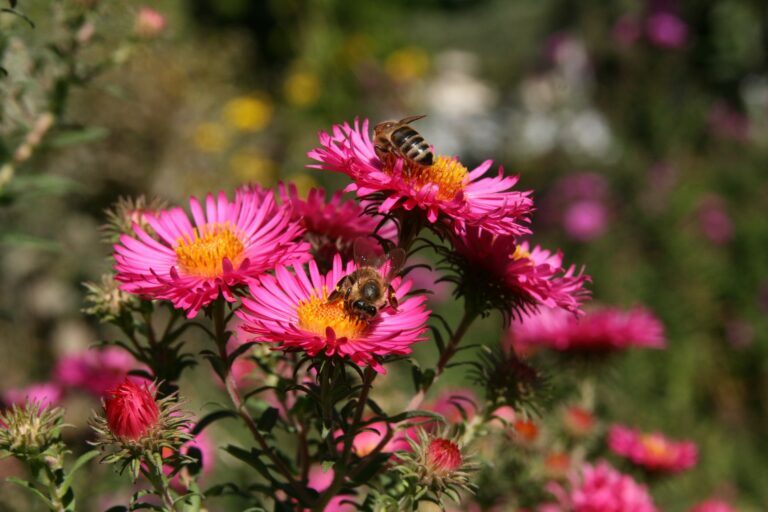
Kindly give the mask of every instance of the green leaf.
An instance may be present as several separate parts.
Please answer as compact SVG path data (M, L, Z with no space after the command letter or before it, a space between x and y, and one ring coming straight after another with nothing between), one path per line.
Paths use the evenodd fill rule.
M258 422L257 426L259 430L267 433L271 432L275 425L277 421L279 416L279 412L277 408L273 407L268 407L261 416Z
M413 410L411 411L407 411L388 418L388 421L392 423L398 423L407 419L418 418L429 418L434 419L442 423L447 423L443 416L432 411L420 410Z
M16 484L27 489L38 497L52 510L54 509L54 506L50 499L46 496L31 483L27 481L17 477L7 477L6 481Z
M97 450L92 450L85 453L78 457L69 470L67 475L62 484L60 488L60 492L69 489L72 483L75 473L83 466L88 462L99 455L101 453Z
M212 423L221 419L230 418L237 418L238 416L236 412L229 410L217 410L206 415L200 419L191 431L192 435L197 435Z
M325 473L329 470L334 467L335 461L331 460L327 460L322 462L322 469L323 473Z
M97 127L88 127L78 130L74 130L65 132L52 136L49 141L50 146L58 148L79 144L87 143L103 139L109 134L109 130L103 127Z

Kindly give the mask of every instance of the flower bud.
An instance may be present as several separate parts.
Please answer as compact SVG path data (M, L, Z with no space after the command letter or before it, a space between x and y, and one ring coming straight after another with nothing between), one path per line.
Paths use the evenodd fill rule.
M567 433L576 438L583 438L588 436L593 433L596 425L596 421L594 415L584 408L576 406L571 406L565 409L563 416L564 427Z
M140 386L127 378L122 384L107 393L108 397L104 404L105 413L108 427L115 437L131 440L138 440L146 434L158 424L159 416L159 410L156 402L154 389L147 385Z
M101 276L101 283L89 282L82 283L87 290L85 298L86 307L83 312L94 316L103 321L112 321L117 319L130 307L137 304L138 302L135 296L121 290L112 273L107 273Z
M459 469L462 464L462 457L461 452L457 444L447 439L437 438L430 441L427 449L426 460L427 466L431 472L439 476L446 476Z
M14 405L0 413L0 451L6 451L22 460L51 456L58 460L64 448L60 441L60 432L63 420L64 411L60 408L51 408L36 402L27 402L21 406Z

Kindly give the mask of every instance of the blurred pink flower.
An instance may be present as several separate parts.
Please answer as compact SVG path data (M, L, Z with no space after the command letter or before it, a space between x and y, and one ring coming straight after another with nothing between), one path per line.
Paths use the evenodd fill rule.
M476 395L471 389L460 388L442 390L429 409L441 415L446 419L448 423L457 423L465 421L462 415L462 411L466 416L468 421L473 419L477 410L478 404L480 403Z
M54 371L55 378L63 387L83 390L98 398L106 394L107 390L117 387L126 377L129 371L136 369L140 366L129 352L117 347L108 347L100 350L90 349L77 354L64 356L57 361Z
M646 19L646 33L649 41L654 45L661 48L670 49L678 49L682 47L686 44L688 37L688 28L686 23L678 16L670 12L664 11L660 11L652 14Z
M653 348L665 348L663 324L649 311L639 306L626 311L611 307L591 312L580 319L559 309L541 308L538 313L525 316L513 322L509 331L510 340L516 350L539 346L562 351L581 351L598 352L618 350L634 347Z
M732 240L734 233L734 229L733 224L725 208L724 200L717 196L711 195L703 198L700 203L697 212L699 228L704 236L716 245L723 245Z
M330 468L324 471L320 464L315 464L310 467L307 486L312 489L320 493L321 493L329 487L333 481L335 473L332 468Z
M671 473L684 471L690 469L697 463L698 453L697 446L692 441L674 441L657 432L651 433L645 433L617 424L610 428L608 436L608 446L615 453L628 459L638 465L652 471L667 472Z
M555 496L557 502L543 505L538 508L538 512L653 512L657 510L646 487L639 484L629 476L620 473L603 460L594 465L584 464L578 472L573 472L565 485L552 482L547 485L547 490Z
M376 422L366 426L363 431L358 433L354 438L352 442L352 452L359 457L365 457L374 451L378 445L387 434L387 425L383 422ZM392 438L383 446L381 453L389 453L397 451L404 451L410 450L410 445L406 439L405 433L401 431L393 432ZM339 449L343 449L343 440L339 440ZM337 434L337 438L342 436L343 432L339 431Z
M64 392L57 382L41 382L28 385L27 387L9 389L2 393L3 402L7 405L12 405L23 406L27 401L37 403L44 407L49 407L59 405L63 399Z
M408 273L407 277L413 281L413 285L416 290L421 289L428 290L432 292L428 297L429 302L438 304L444 302L450 298L451 291L451 287L449 283L444 281L438 283L436 281L442 277L441 273L434 269L434 265L426 260L415 256L409 259L407 266L420 264L421 265L426 264L432 267L432 270L421 266L415 268Z
M137 13L134 26L134 34L139 37L148 39L157 37L163 33L167 26L167 20L165 16L158 11L148 6L142 6Z
M189 455L191 447L199 450L202 460L202 466L200 474L197 476L198 480L212 472L215 466L215 458L216 448L215 443L207 431L204 430L192 439L184 444L181 448L181 453ZM181 475L177 473L171 481L171 485L178 490L184 489L182 482ZM171 455L171 451L167 448L163 448L163 456L167 457ZM170 466L165 466L164 471L167 475L171 473L172 469Z
M737 512L736 508L735 508L727 502L723 500L717 499L710 499L705 501L698 504L691 508L689 512Z
M575 202L566 208L563 220L563 226L565 231L568 236L575 240L583 242L589 241L599 237L604 233L607 227L608 219L608 213L604 203L597 201L587 201Z

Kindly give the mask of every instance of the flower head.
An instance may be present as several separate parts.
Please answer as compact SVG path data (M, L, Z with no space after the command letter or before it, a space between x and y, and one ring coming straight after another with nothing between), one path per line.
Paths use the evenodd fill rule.
M101 283L91 282L86 282L83 284L87 291L85 298L86 307L82 311L96 317L101 321L109 322L118 320L125 314L129 314L132 308L138 304L138 300L135 296L120 289L120 283L115 280L115 276L111 272L102 275Z
M615 308L606 308L589 313L581 318L576 318L561 311L542 308L538 313L526 316L514 322L510 331L511 341L517 349L535 346L542 346L561 351L605 352L619 350L631 347L665 348L663 325L652 313L643 308L637 307L626 311Z
M286 267L277 267L274 275L263 275L250 284L250 296L243 299L244 308L237 313L244 322L243 331L252 334L252 340L274 343L287 350L301 350L313 357L319 354L347 357L357 364L368 365L380 372L385 372L376 357L411 353L411 344L422 340L428 313L424 305L425 297L405 297L411 287L411 283L397 278L391 282L399 302L397 309L383 308L371 322L365 322L347 314L341 300L330 304L327 297L342 277L353 272L356 268L353 262L343 266L341 257L337 255L333 260L332 269L325 275L319 273L316 262L310 261L308 270L296 266L292 272Z
M376 153L369 129L369 124L366 120L361 123L335 125L331 133L320 133L320 147L310 152L309 156L320 163L312 167L345 173L354 181L346 190L355 191L359 197L368 198L376 194L379 213L389 213L399 209L423 211L430 223L446 223L454 232L461 233L469 226L476 226L497 234L520 235L530 232L524 225L532 208L530 193L511 190L517 181L516 177L504 176L501 168L495 177L483 177L493 164L489 160L470 171L455 158L437 155L432 166L422 166L398 157L380 159Z
M585 464L578 472L571 475L566 486L555 483L548 484L547 488L557 499L557 503L550 504L540 509L555 512L653 512L657 510L646 488L634 481L631 477L621 474L605 461L601 461L594 465Z
M159 409L155 399L155 390L146 384L142 385L137 384L127 378L123 383L108 392L104 405L107 424L110 430L116 437L131 440L139 439L152 429L157 426L159 418Z
M63 456L65 448L60 437L63 420L64 410L57 407L53 408L39 402L30 401L20 405L13 405L7 409L0 412L0 452L6 451L21 459L26 460L40 456L53 455Z
M651 433L645 433L620 425L613 425L610 430L608 436L608 445L613 452L628 459L634 463L649 470L664 472L680 472L691 468L697 463L697 446L691 441L674 441L657 432Z
M516 242L513 237L496 236L481 230L468 230L465 235L454 237L454 251L443 251L444 261L450 265L458 275L448 277L457 284L456 295L465 297L470 307L476 311L485 313L492 309L498 309L506 319L535 311L541 306L549 308L561 308L572 313L579 313L583 301L590 295L584 285L591 279L581 271L577 273L575 266L563 267L563 255L559 252L554 254L539 247L531 248L527 242Z
M377 227L383 218L366 215L364 206L355 201L342 199L343 191L335 192L327 202L324 189L312 188L305 199L300 198L295 184L280 184L279 190L282 201L292 206L292 219L301 224L305 231L304 238L310 243L315 259L327 263L328 269L334 255L338 253L346 260L353 259L353 243L359 238L365 238L375 233ZM376 234L383 238L393 240L397 237L396 225L387 221Z
M457 496L458 491L462 490L471 492L474 488L469 479L469 472L476 469L475 465L467 461L462 452L461 446L453 439L428 434L425 430L419 429L415 439L409 439L412 448L411 452L402 453L396 468L405 478L413 478L418 485L431 492L440 500L443 494Z
M309 245L295 241L302 231L298 224L291 221L290 205L277 206L273 193L256 188L241 188L236 193L235 201L229 201L222 191L217 197L207 195L204 208L196 198L190 198L190 208L194 225L180 207L147 215L147 222L158 235L159 241L152 238L139 226L134 225L135 239L125 234L114 247L117 273L116 279L122 283L122 290L156 299L169 300L176 307L186 310L189 317L194 317L201 308L209 304L221 294L228 301L234 301L233 287L244 284L246 280L256 277L280 264L302 263L309 258Z

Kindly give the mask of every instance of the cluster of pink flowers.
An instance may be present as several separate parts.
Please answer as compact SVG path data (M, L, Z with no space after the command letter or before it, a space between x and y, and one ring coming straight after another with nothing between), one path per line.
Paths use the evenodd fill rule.
M567 486L555 483L548 484L548 490L556 497L557 502L540 506L538 512L653 512L657 510L647 489L628 476L619 472L604 461L600 461L596 465L584 464L577 473L571 474Z
M664 330L660 321L646 309L637 307L626 311L615 308L606 308L589 313L580 319L555 309L541 309L538 313L525 316L514 323L510 331L510 341L517 350L540 346L562 351L577 351L604 352L636 347L660 349L665 347Z
M679 472L687 470L695 466L698 456L697 446L691 441L674 441L657 432L651 433L643 433L637 430L621 425L613 425L609 431L608 444L611 450L618 455L625 457L636 464L651 471L670 472Z

